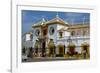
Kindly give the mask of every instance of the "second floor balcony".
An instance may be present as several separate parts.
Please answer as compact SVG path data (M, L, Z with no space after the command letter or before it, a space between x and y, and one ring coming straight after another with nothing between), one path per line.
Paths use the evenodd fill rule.
M63 40L68 40L66 41L71 40L79 40L83 39L81 40L88 39L86 40L90 39L90 36L66 36L62 37L57 37L56 41L57 39L58 41Z

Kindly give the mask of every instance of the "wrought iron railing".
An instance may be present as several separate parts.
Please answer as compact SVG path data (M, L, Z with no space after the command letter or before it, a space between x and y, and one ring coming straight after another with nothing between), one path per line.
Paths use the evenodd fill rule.
M86 39L90 39L90 36L66 36L62 37L57 37L56 41L57 39L57 41L62 40L79 40L83 39L81 40Z

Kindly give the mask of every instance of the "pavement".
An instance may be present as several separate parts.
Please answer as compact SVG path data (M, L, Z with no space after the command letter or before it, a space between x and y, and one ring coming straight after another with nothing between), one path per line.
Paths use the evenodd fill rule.
M60 57L37 57L33 58L29 58L26 60L22 62L35 62L48 61L58 61L61 60L59 61L63 60L61 61L68 60L79 60L77 59L72 57L68 58Z

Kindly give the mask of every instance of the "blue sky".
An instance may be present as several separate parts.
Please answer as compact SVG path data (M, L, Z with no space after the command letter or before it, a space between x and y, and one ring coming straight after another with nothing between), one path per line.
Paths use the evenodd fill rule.
M47 20L53 19L58 13L59 17L70 24L72 24L75 25L73 24L83 23L84 20L84 23L89 23L90 21L90 14L88 13L81 13L77 12L79 13L73 12L54 12L48 11L50 12L46 11L38 11L26 10L22 10L22 33L25 34L23 33L28 32L32 30L32 25L37 22L41 20L43 19L41 18L45 18Z

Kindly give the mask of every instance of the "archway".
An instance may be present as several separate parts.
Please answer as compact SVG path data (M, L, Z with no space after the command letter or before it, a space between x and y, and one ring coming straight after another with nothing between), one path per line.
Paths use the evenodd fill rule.
M60 44L59 43L58 48L59 56L64 56L65 52L65 50L64 45Z
M38 40L36 40L34 47L35 51L34 49L36 55L38 55L39 50L40 46L40 44Z
M85 59L90 58L90 54L89 45L87 42L85 42L81 44L82 49L82 53L81 51L82 54L82 57Z
M76 55L74 54L78 54L77 53L75 50L76 47L74 43L70 42L72 43L69 43L68 47L67 45L68 49L67 54L71 56Z
M46 49L46 42L44 41L42 41L42 45L41 50L42 48L41 52L42 50L42 57L45 57Z
M55 45L53 41L53 39L50 39L49 43L48 43L49 55L50 56L54 56L55 54Z

